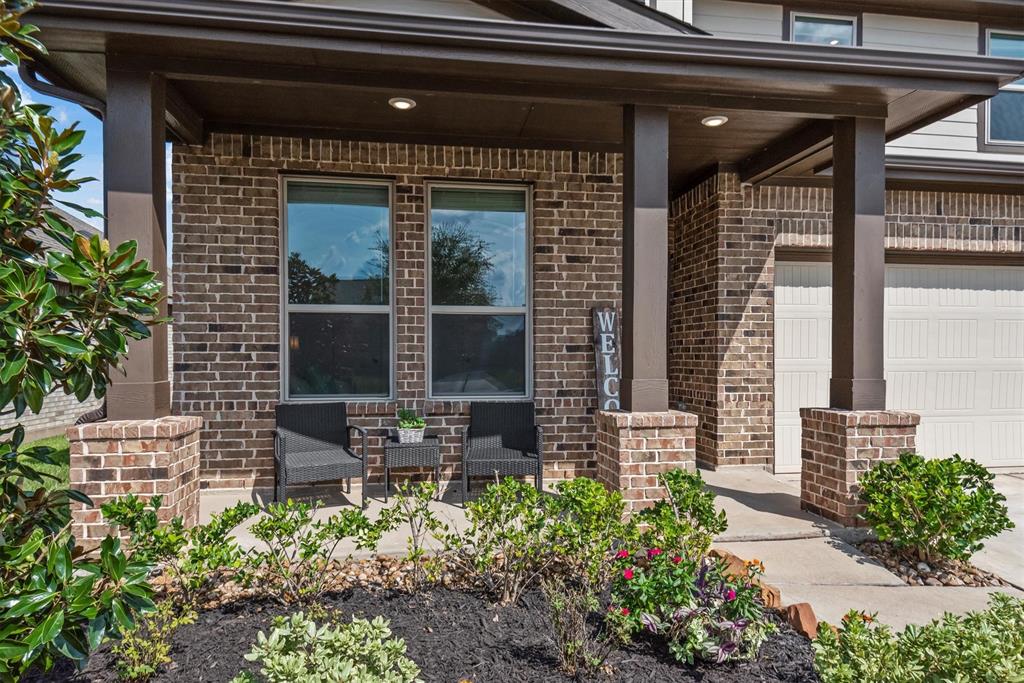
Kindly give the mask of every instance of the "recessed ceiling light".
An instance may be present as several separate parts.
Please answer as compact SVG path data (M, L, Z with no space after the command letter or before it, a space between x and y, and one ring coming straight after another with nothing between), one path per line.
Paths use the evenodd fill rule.
M829 45L834 46L839 44L839 40L837 39L832 39L829 43Z
M398 110L403 111L410 110L416 106L415 100L407 97L393 97L388 100L389 105Z
M720 127L729 121L728 117L724 115L714 115L703 118L701 122L704 126L711 127Z

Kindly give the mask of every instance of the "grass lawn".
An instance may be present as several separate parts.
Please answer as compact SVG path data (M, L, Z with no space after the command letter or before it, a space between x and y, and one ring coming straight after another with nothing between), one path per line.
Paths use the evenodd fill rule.
M57 476L65 486L69 480L69 445L67 439L63 436L53 436L28 443L23 447L42 446L48 446L56 451L50 455L57 462L53 465L37 465L35 469ZM47 480L48 489L57 486L57 482Z

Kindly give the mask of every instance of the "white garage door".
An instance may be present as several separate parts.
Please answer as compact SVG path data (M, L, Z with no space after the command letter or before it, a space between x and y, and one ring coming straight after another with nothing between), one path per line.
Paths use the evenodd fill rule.
M1024 267L888 265L886 271L885 346L888 408L914 411L923 416L918 434L918 450L928 457L942 457L957 453L993 467L1024 467ZM829 263L778 263L776 269L775 308L776 472L797 472L800 468L800 407L827 405L831 343L831 272Z

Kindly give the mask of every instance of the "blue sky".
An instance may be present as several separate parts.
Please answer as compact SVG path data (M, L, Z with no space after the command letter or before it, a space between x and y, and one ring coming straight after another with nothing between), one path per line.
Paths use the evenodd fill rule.
M14 67L6 66L2 70L14 79L18 85L23 97L32 102L47 104L53 107L52 114L61 125L68 127L76 121L80 122L79 128L86 131L84 139L78 150L84 158L75 165L76 177L96 177L97 181L84 184L78 192L58 195L57 199L65 199L97 211L103 211L102 190L102 122L96 117L77 105L40 94L28 88L20 79ZM102 218L88 218L68 208L69 212L98 227L102 227Z
M43 95L32 90L23 83L14 67L6 66L2 70L17 83L24 98L31 102L47 104L53 107L51 113L61 125L68 127L78 121L79 128L87 133L77 151L84 156L74 167L76 177L94 177L95 181L84 184L77 192L58 195L57 199L63 199L102 212L103 208L103 166L102 121L86 110L75 104ZM167 149L167 160L168 164L167 177L168 182L167 197L168 259L170 259L171 232L170 145ZM72 214L98 227L103 228L103 218L87 218L77 211L63 207Z

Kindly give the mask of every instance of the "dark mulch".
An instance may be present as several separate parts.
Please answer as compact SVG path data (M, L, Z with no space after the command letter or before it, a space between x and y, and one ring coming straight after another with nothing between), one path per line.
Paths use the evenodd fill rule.
M327 598L324 606L341 610L345 617L382 615L390 620L393 633L405 639L410 657L421 667L424 681L456 683L464 679L476 683L508 682L512 683L555 682L566 683L571 679L560 673L543 598L538 591L527 595L523 605L503 608L495 607L474 595L439 588L413 595L395 592L370 592L360 589ZM699 681L729 683L751 683L765 681L807 682L819 680L813 669L813 653L809 641L780 621L778 632L765 643L756 660L692 668L677 664L659 642L641 642L613 653L609 659L613 674L599 679L613 681ZM152 680L156 681L227 682L242 669L257 670L256 666L244 660L259 630L268 631L272 618L288 611L275 603L247 600L202 613L196 623L179 629L174 638L173 666ZM74 681L78 683L105 683L116 680L106 650L93 657L85 673L74 676L65 671L35 681Z

